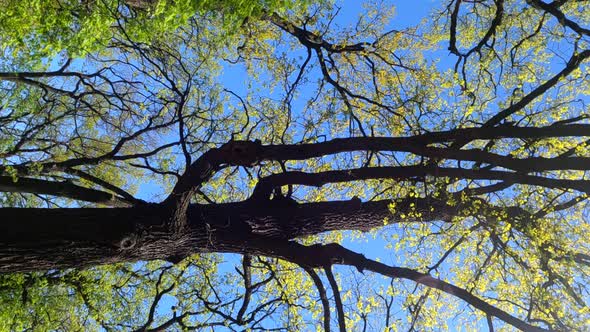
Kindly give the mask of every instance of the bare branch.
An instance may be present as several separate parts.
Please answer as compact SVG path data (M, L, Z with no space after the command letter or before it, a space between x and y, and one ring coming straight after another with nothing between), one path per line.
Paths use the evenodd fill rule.
M531 325L499 308L488 303L464 289L428 275L411 269L391 266L366 258L361 254L349 250L337 244L305 246L290 241L280 253L288 260L312 267L324 266L327 264L337 264L353 266L360 271L368 270L377 273L394 278L398 278L410 280L422 285L436 289L461 299L488 315L496 317L509 324L523 331L549 331L536 326Z
M398 167L371 167L310 173L300 172L289 172L274 174L260 179L252 194L251 199L256 200L269 199L273 188L285 185L302 185L320 187L328 183L335 183L357 181L371 179L391 179L404 180L427 176L463 179L498 180L506 182L524 184L556 189L573 189L586 193L590 193L590 180L584 180L556 179L547 177L528 175L512 172L503 171L479 170L430 166L400 166Z
M326 292L321 279L320 278L313 268L310 268L306 266L301 266L309 275L314 283L319 294L320 300L322 304L323 308L323 323L324 331L328 332L331 330L330 325L330 306Z
M130 201L125 198L109 193L76 185L67 181L58 182L52 181L20 177L13 179L12 177L0 176L0 191L6 192L33 193L67 198L110 206L125 207L133 205L136 201Z
M337 282L332 272L331 268L331 264L324 266L324 270L327 278L331 286L334 297L336 307L338 315L339 331L342 332L346 332L346 327L344 310Z

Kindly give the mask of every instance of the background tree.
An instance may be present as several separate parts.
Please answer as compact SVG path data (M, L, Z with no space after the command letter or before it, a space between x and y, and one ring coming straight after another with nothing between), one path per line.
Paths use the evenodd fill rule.
M148 28L160 21L156 9L168 10L167 3L155 3L147 9L138 2L112 4L114 21L100 35L85 36L75 9L52 40L42 26L22 25L33 45L52 45L51 52L21 49L9 36L1 65L0 152L1 157L0 266L1 327L6 330L91 329L119 330L216 329L302 330L311 329L369 330L384 329L435 330L461 324L474 329L575 330L588 326L588 208L588 102L589 9L586 1L453 1L444 3L417 26L398 28L389 23L393 12L389 3L368 3L355 25L345 25L338 19L339 7L326 3L303 9L274 11L272 5L250 10L230 30L218 8L182 11L182 19L157 32L158 38L141 38L142 24L120 24L139 7ZM384 260L373 260L349 249L359 237L374 255L376 245L383 246ZM94 46L85 52L72 51L77 37ZM99 9L108 2L72 3Z

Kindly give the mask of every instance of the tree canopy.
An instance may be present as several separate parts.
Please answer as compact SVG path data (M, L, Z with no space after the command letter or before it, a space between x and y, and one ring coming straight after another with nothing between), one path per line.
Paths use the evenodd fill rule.
M366 1L350 10L351 2L244 1L144 0L112 1L65 0L21 2L0 0L0 203L0 331L88 330L127 331L205 330L376 330L440 331L460 326L468 330L573 331L590 327L589 171L590 7L588 1L457 0L435 1L424 18L397 20L394 1Z

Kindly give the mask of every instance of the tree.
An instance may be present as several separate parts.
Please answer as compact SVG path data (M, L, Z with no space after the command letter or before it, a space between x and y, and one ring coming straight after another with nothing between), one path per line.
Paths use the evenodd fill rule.
M159 38L165 33L186 24L190 17L197 13L220 16L222 26L229 32L247 18L251 17L256 18L270 10L279 12L308 5L307 1L298 2L269 0L251 1L246 2L233 0L216 1L178 0L173 1L137 0L120 1L108 0L103 1L85 0L36 0L25 3L13 0L3 0L2 5L3 11L0 16L3 23L0 28L3 37L1 46L13 55L25 57L28 64L54 56L59 52L66 52L71 57L79 57L88 53L101 51L123 28L126 36L137 42L149 43Z
M444 3L419 25L393 30L389 3L369 4L355 25L344 29L338 19L339 8L329 4L279 12L263 9L255 18L242 21L229 35L220 15L203 10L153 40L138 39L121 24L111 27L105 47L77 59L63 52L43 60L43 69L3 56L0 119L1 177L0 252L0 296L6 304L0 316L6 330L65 329L148 330L226 328L231 329L384 329L435 330L462 323L475 329L578 330L590 324L587 283L590 270L587 173L590 169L588 107L589 8L586 1L452 1ZM395 258L385 263L349 249L356 236L385 247ZM148 197L138 182L150 180L162 196ZM230 253L243 255L232 274L222 261L235 259ZM247 81L236 88L228 74ZM359 270L335 270L338 265Z

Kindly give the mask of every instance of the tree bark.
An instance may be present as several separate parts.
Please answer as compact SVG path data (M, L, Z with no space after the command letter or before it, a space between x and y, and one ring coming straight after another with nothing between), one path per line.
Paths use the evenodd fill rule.
M394 214L389 211L389 200L362 203L357 199L341 201L299 204L290 200L251 201L210 205L191 205L187 212L188 224L182 233L173 232L166 226L172 212L163 205L145 205L128 208L103 208L37 209L2 208L0 215L0 272L22 272L26 271L85 267L94 265L143 260L163 259L173 261L197 252L224 252L247 253L276 256L281 248L274 248L292 239L335 230L358 230L365 231L382 226L385 217L394 222L401 220L400 214L408 212L409 208L421 215L418 219L405 217L404 222L442 220L448 220L462 207L448 205L441 200L418 198L396 203Z

